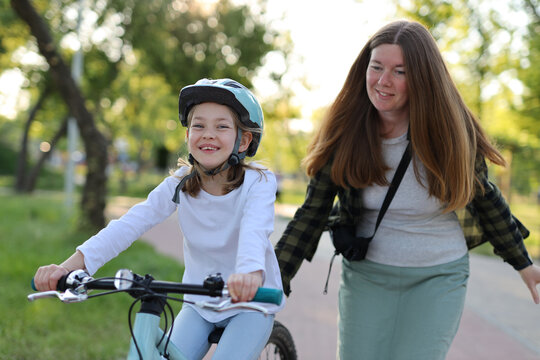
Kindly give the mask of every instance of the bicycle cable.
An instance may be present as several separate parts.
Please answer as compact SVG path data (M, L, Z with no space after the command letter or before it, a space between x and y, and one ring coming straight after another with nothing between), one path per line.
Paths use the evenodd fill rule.
M162 342L164 337L166 337L166 340L163 352L163 356L168 359L169 358L169 354L167 353L167 349L170 342L170 336L166 336L166 332L164 330L163 336L159 343L161 343ZM171 326L169 331L170 331L171 335L174 327L174 312L171 305L166 301L165 302L165 306L166 304L168 311L169 309L169 314L171 317ZM165 321L165 330L167 330L167 322L168 324L166 311L164 311Z
M166 337L166 340L162 356L168 359L169 355L167 349L170 342L170 337L167 336L167 332L169 320L169 315L171 318L171 326L169 331L172 332L174 325L174 311L167 300L177 301L184 303L193 304L195 302L169 296L166 294L158 293L150 289L149 285L152 280L144 279L148 281L137 281L133 279L123 279L139 286L139 288L120 289L102 292L92 295L88 295L88 298L92 298L120 292L134 293L137 291L142 291L146 293L135 298L128 311L128 322L129 330L140 360L143 360L139 346L135 337L133 328L132 317L134 307L138 302L150 297L159 298L164 301L164 305L167 309L163 311L165 324L165 330L160 340L157 344L158 347ZM85 286L101 280L115 280L117 277L109 277L105 278L95 279L89 281L84 284ZM168 309L169 313L167 314Z
M130 307L128 313L128 323L131 336L138 354L140 360L143 360L137 341L134 335L131 317L134 305L142 299L138 298L133 301L133 302Z

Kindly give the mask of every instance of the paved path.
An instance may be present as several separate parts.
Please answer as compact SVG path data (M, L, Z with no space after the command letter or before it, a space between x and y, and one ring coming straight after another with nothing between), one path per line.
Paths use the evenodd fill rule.
M540 306L533 303L527 289L522 283L518 273L498 258L471 255L471 271L465 309L457 335L446 360L540 360ZM300 360L311 359L335 359L337 336L337 297L341 267L339 258L334 262L327 295L322 294L332 252L332 246L327 234L324 234L312 263L305 262L292 282L292 293L284 310L277 315L277 319L283 322L293 334ZM182 236L174 214L163 223L150 230L142 238L155 246L158 251L176 258L182 261ZM275 243L287 224L287 218L291 213L291 209L278 206L275 228L271 240ZM109 215L115 217L124 212L134 201L128 198L118 198L108 207Z

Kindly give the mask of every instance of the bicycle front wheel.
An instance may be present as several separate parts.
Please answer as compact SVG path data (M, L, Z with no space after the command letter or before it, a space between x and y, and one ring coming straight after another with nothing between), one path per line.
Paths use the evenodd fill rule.
M284 325L277 321L275 321L271 335L265 347L261 353L259 360L270 360L274 359L279 360L297 360L297 355L293 339L289 331Z

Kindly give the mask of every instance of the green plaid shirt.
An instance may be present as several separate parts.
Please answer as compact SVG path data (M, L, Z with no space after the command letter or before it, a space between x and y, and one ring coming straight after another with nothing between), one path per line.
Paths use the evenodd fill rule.
M308 183L304 204L296 212L275 248L280 267L285 292L288 296L290 292L290 282L298 270L304 259L311 261L316 251L322 232L327 230L329 225L356 225L361 215L362 209L361 189L347 188L340 187L333 183L330 175L332 163L328 162ZM478 158L476 165L476 171L484 187L484 192L478 191L473 201L462 210L456 211L469 249L473 248L487 241L493 245L495 253L500 256L517 270L523 269L532 263L523 242L530 232L511 213L508 205L497 187L488 180L487 167L484 158ZM332 211L336 194L338 198L336 208Z

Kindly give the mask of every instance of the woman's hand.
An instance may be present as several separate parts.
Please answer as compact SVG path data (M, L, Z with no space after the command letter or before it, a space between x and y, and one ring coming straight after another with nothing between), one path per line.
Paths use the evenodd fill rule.
M230 275L227 282L227 286L233 302L241 302L248 301L252 300L256 293L259 287L261 287L263 280L262 270L257 271L245 274L239 273Z
M529 289L533 298L533 300L536 304L540 304L540 298L538 293L537 286L540 282L540 267L533 264L519 271L523 281Z

